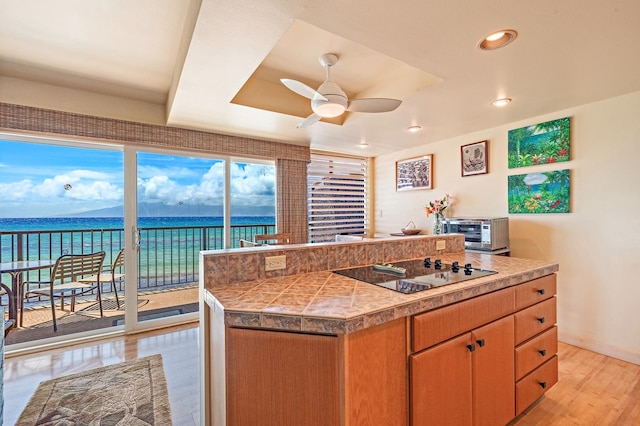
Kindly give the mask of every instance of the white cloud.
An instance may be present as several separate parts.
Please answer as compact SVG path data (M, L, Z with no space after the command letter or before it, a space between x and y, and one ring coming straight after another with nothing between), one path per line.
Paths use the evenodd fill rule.
M40 184L33 186L32 190L33 194L45 199L68 198L87 201L106 200L117 200L122 199L122 189L108 181L111 177L105 173L86 170L75 170L68 173L54 176L53 178L47 178Z
M138 179L138 186L140 197L140 202L161 202L172 205L180 203L191 205L221 205L224 192L224 165L221 161L212 165L197 183L180 183L176 177L167 174L165 169L162 173L147 179L142 178ZM233 205L274 205L274 190L275 184L274 167L251 164L242 167L236 163L232 163L231 172L231 192Z
M28 179L23 179L25 180L14 182L4 183L0 183L0 198L6 202L12 200L20 200L25 198L29 195L32 190L33 186L32 182Z
M19 181L0 183L0 196L5 202L5 206L20 211L21 215L30 216L41 216L49 214L62 214L117 206L122 204L124 196L122 177L94 171L77 169L37 181L25 179ZM137 181L139 202L151 202L172 205L182 204L191 205L222 205L224 190L224 163L219 161L214 163L202 175L197 169L191 170L179 167L171 167L167 169L147 167ZM256 164L241 165L233 162L231 188L232 206L273 206L275 202L275 167ZM15 217L15 214L4 214L0 216Z

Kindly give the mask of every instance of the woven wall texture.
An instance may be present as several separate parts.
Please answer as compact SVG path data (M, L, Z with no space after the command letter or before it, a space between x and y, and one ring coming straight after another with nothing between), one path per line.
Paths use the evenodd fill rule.
M70 136L75 139L83 137L92 140L100 140L118 143L170 148L178 148L201 151L223 155L276 160L281 158L302 161L310 161L310 151L308 147L234 136L119 120L5 103L0 103L0 129L6 131L56 136Z

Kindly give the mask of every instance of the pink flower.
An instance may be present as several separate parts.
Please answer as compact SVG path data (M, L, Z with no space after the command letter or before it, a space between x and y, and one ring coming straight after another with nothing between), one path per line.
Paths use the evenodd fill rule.
M444 211L451 203L452 198L449 194L445 194L444 198L434 200L429 202L425 207L425 210L428 217L431 214L442 215Z

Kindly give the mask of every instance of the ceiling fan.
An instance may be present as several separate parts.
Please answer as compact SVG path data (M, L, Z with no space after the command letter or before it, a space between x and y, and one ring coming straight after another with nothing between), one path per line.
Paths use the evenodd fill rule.
M346 111L372 113L387 112L395 110L401 103L401 100L386 98L368 98L349 100L337 83L331 81L330 74L330 68L337 63L338 57L334 54L327 53L319 57L320 64L326 69L326 79L317 90L315 90L302 82L295 80L283 78L281 81L285 86L294 92L311 100L311 107L314 112L295 127L302 128L310 126L317 122L322 118L336 117L342 114Z

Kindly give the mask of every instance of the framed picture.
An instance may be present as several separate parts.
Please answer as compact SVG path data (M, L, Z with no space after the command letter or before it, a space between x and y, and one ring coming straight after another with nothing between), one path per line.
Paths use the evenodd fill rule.
M461 173L463 177L468 176L484 174L488 173L488 140L478 142L461 146Z
M516 168L570 161L570 117L567 117L559 119L536 124L508 131L508 168Z
M433 164L432 162L433 154L422 156L399 161L396 162L396 190L401 191L427 189L432 189L432 175Z
M529 213L570 213L570 194L571 178L569 169L544 172L540 172L508 176L508 214Z

